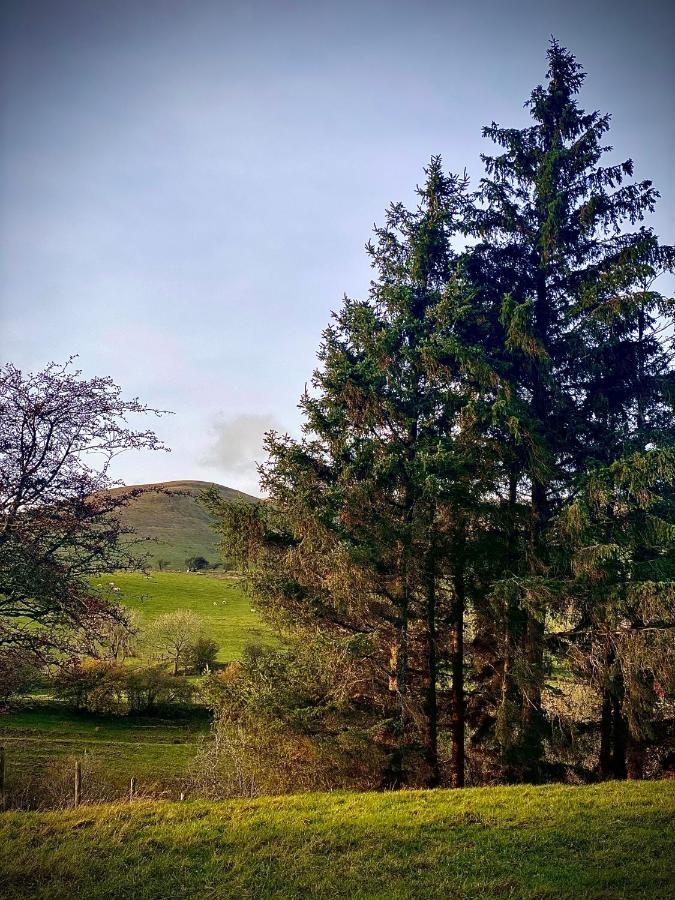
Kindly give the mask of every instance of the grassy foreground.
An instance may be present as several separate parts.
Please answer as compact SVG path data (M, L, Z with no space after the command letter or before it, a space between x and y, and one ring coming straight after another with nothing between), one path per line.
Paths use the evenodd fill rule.
M270 897L437 898L673 898L675 782L647 782L571 788L564 786L496 788L390 794L325 794L221 803L140 803L44 813L6 813L0 816L0 880L6 897L66 898L71 896L128 898L191 897L265 898Z

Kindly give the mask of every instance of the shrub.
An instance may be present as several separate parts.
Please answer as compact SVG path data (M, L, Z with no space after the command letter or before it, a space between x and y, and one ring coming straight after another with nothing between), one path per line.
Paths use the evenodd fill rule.
M27 694L40 679L42 669L40 661L34 654L22 648L17 648L0 653L0 707L5 706L13 699L19 698Z
M186 661L189 668L197 674L203 674L209 670L215 662L219 650L219 646L213 639L203 635L199 635L190 646L186 654Z
M138 668L134 668L127 671L125 682L127 701L129 712L136 713L152 713L167 705L186 704L191 702L194 691L194 687L184 680L170 676L161 665Z
M75 710L96 713L120 713L125 711L126 669L118 663L85 658L59 668L53 680L53 687L55 695L69 703Z
M207 680L200 690L201 699L215 712L213 740L206 744L196 760L192 777L194 790L213 799L338 788L371 789L378 786L383 760L382 753L372 741L372 731L379 726L379 715L366 701L363 692L354 697L354 660L348 646L303 634L284 648L250 647L245 650L243 658Z

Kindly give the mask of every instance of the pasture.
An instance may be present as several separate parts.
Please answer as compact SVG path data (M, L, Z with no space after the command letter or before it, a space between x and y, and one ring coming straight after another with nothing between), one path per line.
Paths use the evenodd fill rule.
M58 806L62 797L69 799L75 759L82 760L84 778L91 797L106 798L123 796L133 775L141 790L153 796L178 796L196 751L198 739L209 731L209 718L206 710L197 707L179 708L172 717L117 715L98 715L76 712L46 696L40 696L18 708L14 707L0 715L0 744L6 747L8 788L14 797L26 796L30 805L40 802L45 790L52 793L43 799ZM138 573L118 573L98 579L94 583L106 590L115 585L114 598L139 613L141 638L144 626L160 615L179 609L190 609L203 618L206 632L219 644L218 662L226 663L236 659L247 644L272 640L270 633L255 611L236 579L222 575L158 572L148 576ZM143 661L142 655L127 661L130 666Z
M675 895L672 873L675 783L611 783L591 787L529 786L368 794L317 794L211 804L203 802L145 802L97 806L47 813L8 813L0 818L0 875L7 898L117 897L138 900L164 897L277 898L323 897L380 898L459 898L512 897L527 900L573 898L666 900Z
M31 804L52 803L57 806L71 801L74 762L81 760L86 799L98 799L125 796L132 776L136 779L139 792L154 796L178 796L196 752L198 739L209 732L209 718L205 710L194 709L169 718L133 716L111 716L79 714L56 702L42 701L31 706L15 710L0 717L0 740L6 751L6 774L8 790L15 803L24 799Z
M228 662L239 657L246 644L261 643L271 640L270 633L244 592L237 578L225 575L167 572L152 572L149 576L141 573L117 573L97 579L93 583L105 590L112 585L120 591L113 595L126 606L137 611L141 617L141 627L161 615L179 609L189 609L204 618L207 633L219 644L218 661Z

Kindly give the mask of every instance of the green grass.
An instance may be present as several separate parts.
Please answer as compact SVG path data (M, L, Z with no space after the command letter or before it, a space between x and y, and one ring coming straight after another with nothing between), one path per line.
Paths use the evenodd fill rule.
M63 898L77 896L92 898L307 898L311 897L396 898L572 898L652 898L662 900L675 896L673 875L675 784L650 782L580 787L517 787L389 794L324 794L212 804L203 802L122 804L48 813L6 813L0 817L0 878L6 897Z
M218 661L225 662L238 658L246 644L266 642L272 640L270 632L252 608L251 601L244 593L237 579L226 576L190 573L156 572L148 576L138 573L119 573L99 579L94 583L106 586L111 582L123 592L115 596L131 609L138 610L145 621L149 622L161 614L180 609L192 610L204 618L207 632L220 646Z
M59 780L76 759L82 759L85 775L101 797L122 796L133 775L141 788L154 796L166 789L174 797L182 785L195 755L199 736L209 730L208 718L204 710L175 720L151 717L79 715L58 703L36 702L30 707L0 715L0 742L6 746L8 779L14 797L30 805L58 802ZM114 596L140 613L144 623L164 613L183 608L193 610L203 617L207 631L220 645L218 661L225 662L238 658L246 644L273 640L235 579L223 576L162 572L147 577L141 574L115 574L99 580L104 586L112 582L123 592ZM33 787L40 779L56 793L41 803L41 787Z
M127 790L130 777L135 777L141 790L156 792L161 789L177 791L186 775L197 750L197 741L209 730L209 719L206 711L196 710L171 719L136 716L109 716L77 714L57 702L42 702L31 707L13 711L0 716L0 741L6 748L7 781L11 791L25 785L30 778L40 778L55 769L64 770L77 758L83 762L85 778L89 772L95 773L97 790L111 796L123 794Z

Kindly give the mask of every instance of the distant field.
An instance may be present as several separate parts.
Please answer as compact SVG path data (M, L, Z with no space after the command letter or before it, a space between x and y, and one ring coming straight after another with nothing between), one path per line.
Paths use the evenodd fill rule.
M139 790L156 794L167 790L169 796L177 795L197 749L197 740L209 730L209 718L205 711L195 711L170 720L155 717L97 716L74 713L61 704L45 701L0 716L0 742L6 749L7 782L10 792L26 789L32 779L46 778L45 789L54 792L50 799L57 804L59 791L66 800L71 797L72 772L76 758L82 762L85 794L91 798L124 796L132 776L137 779Z
M212 804L204 802L123 804L44 813L6 813L0 816L0 880L7 898L206 898L380 898L390 900L513 898L520 900L664 900L675 896L673 877L675 796L674 782L616 782L590 787L530 786L369 794L318 794Z
M58 795L70 796L74 760L81 759L86 783L92 797L119 797L128 789L129 779L135 776L141 789L155 795L167 790L169 796L177 795L196 752L198 738L209 731L209 720L205 711L184 712L177 720L152 717L78 715L64 705L41 698L31 705L0 715L0 743L7 749L7 771L10 789L28 789L31 780L49 775L46 784ZM122 593L113 595L132 609L137 609L145 622L176 609L190 609L203 617L207 632L220 646L218 661L227 662L238 658L246 644L273 641L272 637L235 579L225 576L162 572L146 576L139 574L113 574L95 582L104 586L115 585Z
M204 617L209 635L220 645L218 661L225 662L238 658L246 644L271 641L269 629L261 621L236 579L208 574L157 572L147 576L136 573L118 573L98 580L94 583L104 587L112 583L122 592L118 597L128 607L139 611L145 620L149 622L161 614L179 609L189 609Z

